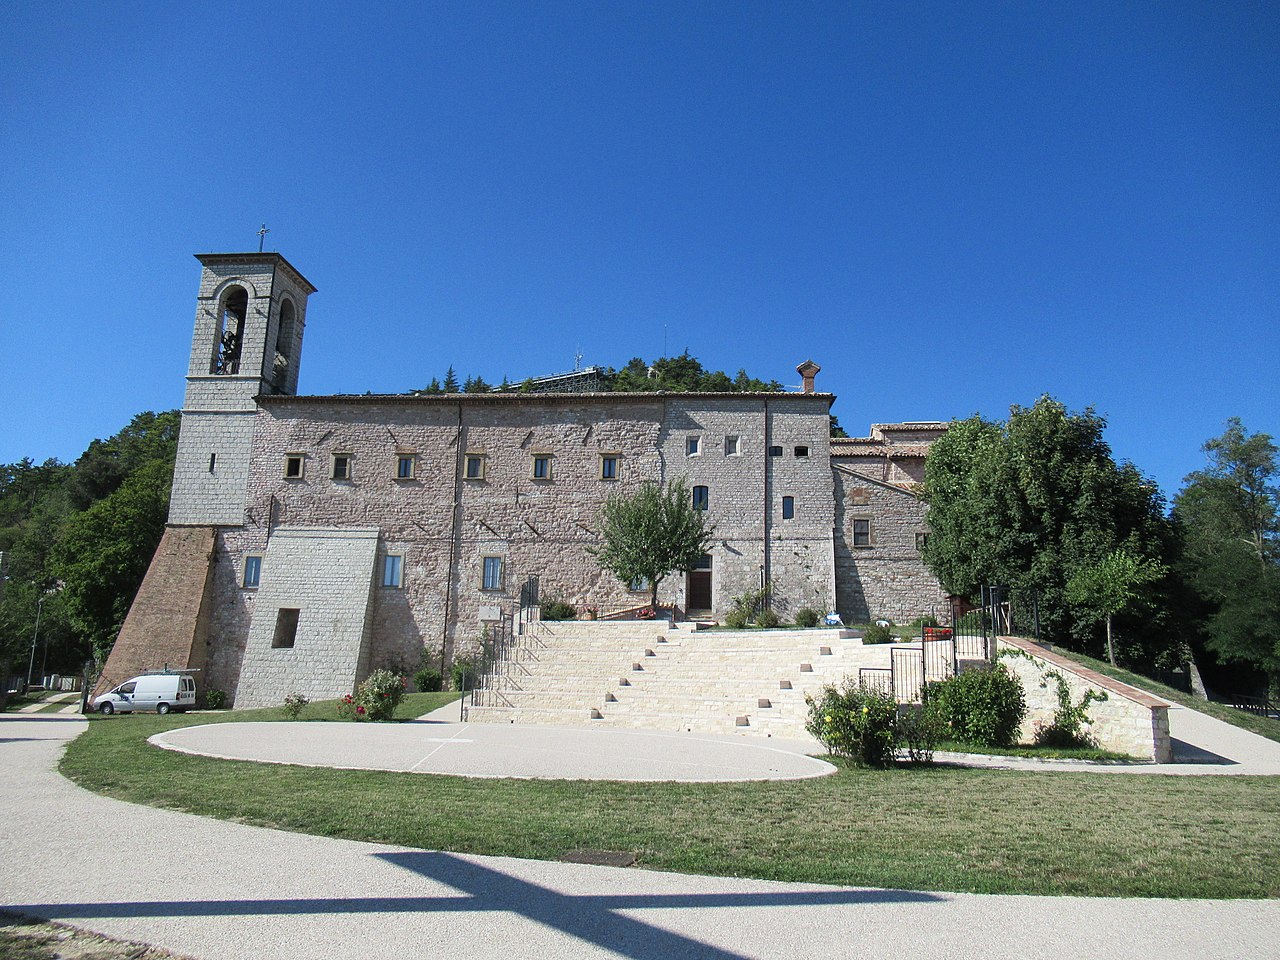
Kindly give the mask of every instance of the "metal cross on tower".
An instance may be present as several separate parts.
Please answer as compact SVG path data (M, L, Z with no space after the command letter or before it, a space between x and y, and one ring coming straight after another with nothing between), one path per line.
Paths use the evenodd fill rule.
M271 231L266 227L265 223L262 223L260 230L256 232L260 239L259 248L259 253L263 252L263 248L265 240L265 235Z

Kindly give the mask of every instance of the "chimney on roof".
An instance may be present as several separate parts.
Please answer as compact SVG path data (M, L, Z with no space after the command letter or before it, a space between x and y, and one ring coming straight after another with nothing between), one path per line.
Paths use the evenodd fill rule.
M807 360L796 368L797 372L802 376L802 392L805 394L812 394L815 390L814 382L817 374L821 370L820 366L811 360Z

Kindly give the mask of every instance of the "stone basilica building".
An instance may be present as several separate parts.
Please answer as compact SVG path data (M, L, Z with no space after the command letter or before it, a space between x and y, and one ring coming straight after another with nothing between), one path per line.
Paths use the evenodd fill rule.
M297 394L311 283L279 253L200 254L201 274L168 527L105 668L102 687L160 666L197 668L200 688L224 690L238 707L275 704L293 690L314 698L340 697L377 666L416 668L426 650L445 659L473 648L485 629L511 622L526 578L540 576L541 593L609 613L645 604L648 585L620 583L593 558L599 511L609 494L633 492L642 482L686 479L696 505L708 510L715 544L696 569L664 580L658 598L680 617L716 617L740 594L770 582L774 606L785 618L803 606L839 611L847 622L942 613L946 598L920 560L927 511L915 493L929 444L947 428L942 422L874 425L866 439L830 439L832 395L815 391L816 363L800 364L801 392L741 393L496 392L487 394L311 396Z

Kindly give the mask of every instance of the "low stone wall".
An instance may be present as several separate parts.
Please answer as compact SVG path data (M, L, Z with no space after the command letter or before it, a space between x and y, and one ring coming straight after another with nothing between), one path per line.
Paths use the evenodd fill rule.
M1067 683L1073 703L1079 703L1088 690L1106 692L1107 700L1089 704L1088 712L1091 722L1088 728L1101 748L1163 763L1172 762L1172 753L1168 719L1168 703L1141 690L1088 669L1033 642L1019 638L1001 637L998 641L999 650L1017 650L1029 656L1004 656L999 659L1021 681L1026 692L1028 711L1022 732L1022 738L1030 742L1038 724L1049 724L1058 707L1057 684L1051 679L1042 686L1048 672L1057 671Z

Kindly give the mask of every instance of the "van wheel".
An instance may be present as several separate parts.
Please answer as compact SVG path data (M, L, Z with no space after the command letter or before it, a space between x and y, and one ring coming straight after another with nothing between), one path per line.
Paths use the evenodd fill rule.
M169 713L171 708L169 704L165 703L160 703L157 707L157 714L161 715L165 715Z
M98 708L100 713L104 715L110 715L114 713L114 708L112 703L108 702L104 702Z

